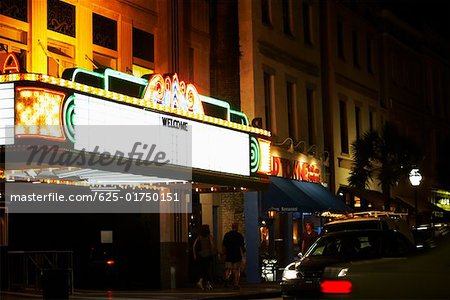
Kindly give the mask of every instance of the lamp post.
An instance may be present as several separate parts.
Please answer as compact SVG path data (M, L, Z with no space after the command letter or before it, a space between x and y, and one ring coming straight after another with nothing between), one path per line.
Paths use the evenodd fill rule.
M420 173L418 168L414 168L410 171L409 176L409 178L410 182L414 189L415 211L415 220L417 226L418 216L418 202L417 191L418 187L420 184L422 179L422 175Z

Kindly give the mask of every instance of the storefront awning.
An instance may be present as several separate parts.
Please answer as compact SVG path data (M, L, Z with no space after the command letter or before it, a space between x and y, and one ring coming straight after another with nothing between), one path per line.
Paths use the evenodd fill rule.
M264 209L274 208L283 211L293 211L314 212L330 210L333 211L347 211L352 210L344 204L340 199L336 197L321 185L316 183L304 182L276 177L270 177L270 183L268 191L263 192L262 205Z

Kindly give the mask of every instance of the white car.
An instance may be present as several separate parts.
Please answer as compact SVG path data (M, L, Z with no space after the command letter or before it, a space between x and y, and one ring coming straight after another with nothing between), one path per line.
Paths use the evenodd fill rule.
M321 298L360 299L370 298L375 299L450 299L450 234L443 238L437 247L419 255L403 258L389 258L340 264L327 267L324 271L321 283Z

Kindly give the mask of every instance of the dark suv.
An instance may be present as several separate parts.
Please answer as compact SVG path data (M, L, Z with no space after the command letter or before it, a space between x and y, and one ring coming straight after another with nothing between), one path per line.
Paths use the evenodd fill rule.
M295 273L291 272L289 278L283 278L281 285L283 298L298 297L312 297L320 292L320 283L325 267L338 263L383 258L404 257L412 254L415 249L413 243L401 233L391 230L348 230L328 233L318 239L295 266Z

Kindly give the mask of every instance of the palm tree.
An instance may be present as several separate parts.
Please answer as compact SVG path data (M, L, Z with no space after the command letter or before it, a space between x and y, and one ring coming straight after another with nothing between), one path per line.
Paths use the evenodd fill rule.
M371 181L377 180L382 190L384 197L386 210L390 210L390 200L391 188L398 183L400 179L407 177L412 167L418 162L419 152L418 148L412 140L399 134L397 127L390 122L385 123L380 132L373 130L366 132L353 143L351 147L354 162L348 179L350 186L362 189L366 189Z

